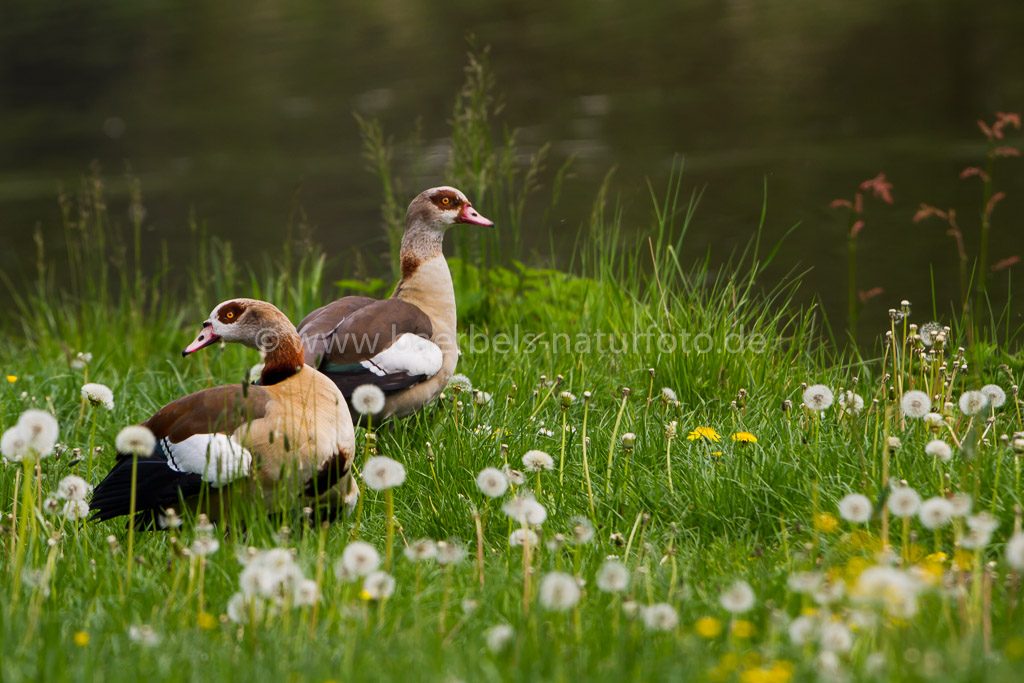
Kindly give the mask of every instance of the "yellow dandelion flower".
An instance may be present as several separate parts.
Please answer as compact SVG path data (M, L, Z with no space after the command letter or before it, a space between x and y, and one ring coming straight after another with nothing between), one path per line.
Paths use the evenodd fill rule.
M731 631L734 636L741 638L750 638L754 636L756 632L756 628L754 624L747 620L737 620L731 623Z
M739 442L744 443L757 443L757 439L756 436L749 432L745 431L741 431L736 433L732 435L732 439Z
M926 556L925 561L932 563L941 564L945 562L948 558L947 554L943 552L935 552L937 553L932 553Z
M730 672L735 670L739 666L740 662L739 656L732 652L723 653L718 666L724 670Z
M206 630L211 630L217 627L218 621L217 617L207 612L199 612L197 619L197 623L200 628Z
M955 553L953 562L956 568L962 571L969 571L973 565L974 559L974 554L972 551L963 549L958 549Z
M741 683L766 683L767 679L765 670L760 668L746 669L740 675L740 679Z
M73 639L74 643L80 647L83 647L87 646L90 640L90 637L88 633L84 631L78 631L73 634Z
M814 528L824 533L832 533L839 529L839 520L833 515L826 513L820 513L814 516Z
M719 451L714 451L710 454L713 456L722 456L723 454L723 452Z
M801 608L800 614L803 616L816 616L818 613L818 609L813 607L808 607Z
M360 599L367 601L374 599L369 592L364 589L359 592Z
M8 382L14 384L17 380L18 382L18 377L15 375L7 375L6 378Z
M768 679L769 683L787 683L792 679L794 671L794 665L790 662L785 660L781 660L774 663L768 671L769 675Z
M864 557L853 557L848 561L844 572L846 577L849 582L855 582L862 572L872 564Z
M721 634L723 628L722 623L718 618L707 616L697 620L694 627L697 634L702 637L708 639L714 638Z
M687 439L692 441L697 440L705 440L715 442L720 441L720 436L713 428L700 426L687 434Z

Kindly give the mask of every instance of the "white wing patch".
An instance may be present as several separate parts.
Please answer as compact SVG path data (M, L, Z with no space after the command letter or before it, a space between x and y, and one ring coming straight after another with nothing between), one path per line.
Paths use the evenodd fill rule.
M443 358L441 349L430 340L411 333L405 333L398 337L391 346L369 359L361 362L362 366L379 376L404 372L411 376L433 376L441 369Z
M204 480L216 488L248 475L251 467L252 454L232 437L221 433L213 434L195 434L180 442L172 443L166 436L161 442L168 455L168 466L176 471L201 475Z

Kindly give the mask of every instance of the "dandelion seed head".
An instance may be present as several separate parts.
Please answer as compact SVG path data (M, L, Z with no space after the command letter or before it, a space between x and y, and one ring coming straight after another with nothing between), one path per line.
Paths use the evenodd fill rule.
M373 456L365 463L362 475L365 482L368 487L375 490L385 490L399 486L405 481L406 471L403 465L397 461L386 456Z
M540 450L531 450L523 455L522 460L525 471L533 473L543 471L551 471L554 467L554 459L547 453Z
M812 596L815 602L821 605L829 605L837 602L842 599L845 593L845 583L841 580L828 580L822 583L821 587Z
M806 407L815 412L820 412L828 409L832 404L834 400L834 394L827 386L818 384L810 386L803 392L803 401Z
M999 520L989 513L984 511L966 518L966 522L969 529L985 532L991 534L999 527Z
M969 515L973 506L973 499L969 494L963 493L957 493L952 496L950 500L953 507L953 515L957 517L965 517Z
M829 622L822 627L819 642L822 648L827 651L844 654L850 651L853 646L853 635L847 626L841 622Z
M472 381L465 375L460 373L452 376L447 386L450 389L455 393L464 392L468 393L473 391Z
M368 596L372 599L377 600L387 599L393 595L396 585L395 579L389 574L383 571L374 571L366 576L363 583L363 589Z
M854 523L861 524L866 522L871 518L873 507L871 501L862 494L852 493L843 497L839 502L838 509L840 516L845 520Z
M636 434L631 432L626 432L621 437L621 442L624 449L630 449L634 448L636 440Z
M862 396L852 391L848 390L841 393L838 400L841 408L848 413L853 415L857 415L864 409L864 400Z
M501 497L508 489L508 479L502 471L492 467L487 467L478 474L476 481L478 487L484 495L493 498Z
M380 556L377 550L370 544L362 541L353 541L346 546L341 557L341 566L348 572L349 576L365 576L376 570L380 563Z
M404 554L409 561L416 562L425 561L435 558L438 552L437 545L432 539L425 538L412 541L404 550Z
M668 403L674 403L678 401L677 393L672 389L668 387L663 387L661 390L661 398L663 402Z
M194 540L190 547L191 552L196 555L202 557L215 553L219 549L220 545L218 540L212 537L206 536L201 536Z
M722 593L719 600L722 607L731 613L738 614L746 612L753 608L755 604L755 595L750 585L745 581L737 581Z
M237 592L229 600L226 607L226 612L230 620L236 623L247 623L251 620L255 623L259 623L263 620L267 610L266 603L258 597Z
M67 500L84 501L92 491L93 487L81 477L74 475L67 475L59 483L57 489L57 496L62 499Z
M568 391L564 391L559 394L559 399L562 407L567 408L573 404L576 400L576 396Z
M930 398L924 391L912 390L905 393L902 398L901 405L903 413L908 417L915 419L922 418L930 412L932 403Z
M935 343L937 335L938 335L943 331L943 326L937 322L930 322L921 326L919 333L922 343L925 347L930 347Z
M811 642L816 636L818 629L818 621L807 615L795 618L789 625L788 632L790 640L794 645L803 646Z
M959 543L961 547L970 550L981 550L988 546L991 541L992 532L985 529L977 528L975 529L970 529L960 538Z
M980 391L967 391L962 394L959 400L959 405L961 412L965 415L972 416L977 414L986 408L988 401L987 397Z
M819 589L825 579L820 572L806 571L792 573L787 580L787 584L791 591L797 593L810 595Z
M64 505L62 512L65 517L72 520L82 520L88 516L90 509L88 504L83 500L67 500Z
M160 637L151 626L143 624L144 625L131 626L129 630L129 639L141 645L149 647L157 645L160 641Z
M921 504L921 500L920 496L913 488L905 486L898 486L893 488L889 496L886 504L891 514L900 518L907 518L916 514Z
M890 453L894 453L899 450L902 446L902 442L900 438L895 436L889 436L886 440L886 446Z
M989 405L995 409L1001 407L1006 402L1006 393L1000 386L993 384L983 386L981 392L987 400Z
M925 453L930 456L937 458L944 463L949 462L953 455L951 447L944 440L936 439L929 442L925 448Z
M668 603L657 603L642 608L641 613L641 617L646 629L653 631L672 631L678 626L679 620L677 610Z
M1006 544L1005 549L1005 557L1008 565L1015 571L1019 573L1024 571L1024 533L1018 532L1012 536Z
M596 579L596 584L599 590L608 593L619 593L624 592L628 588L630 581L630 574L628 569L620 560L605 560L598 572Z
M156 438L150 429L141 425L132 425L124 428L119 432L115 440L115 446L118 453L126 455L147 456L152 453L156 445Z
M532 547L536 548L539 541L537 534L530 529L522 528L517 528L512 531L509 537L509 545L513 547L520 547L528 543Z
M536 525L543 524L547 516L547 512L543 505L536 501L532 496L523 494L516 497L506 502L502 508L505 514L521 524Z
M572 532L571 539L574 544L586 544L593 540L596 532L592 523L588 518L577 516L572 519Z
M517 486L520 486L524 484L526 480L525 476L521 471L511 468L506 464L503 469L503 472L510 483Z
M466 557L466 549L460 542L448 540L450 541L439 541L437 545L438 549L436 560L439 565L444 566L459 564Z
M59 426L55 417L46 411L35 409L30 409L23 412L19 418L17 425L24 437L27 450L39 457L44 457L53 452L59 433Z
M112 390L105 385L97 383L87 383L81 387L81 396L85 399L93 406L101 406L108 410L114 410L114 396Z
M319 601L320 593L319 587L316 581L312 579L303 578L296 582L292 597L292 604L297 607L308 606L315 604Z
M0 439L0 453L9 460L15 462L20 462L28 453L28 440L24 432L19 426L15 425L5 431Z
M484 633L485 640L488 648L491 652L496 654L503 651L515 636L515 632L513 628L506 624L498 624L487 629Z
M364 384L359 386L352 392L351 399L353 408L361 415L375 415L383 410L386 402L386 398L384 393L378 386L371 384Z
M934 412L930 412L924 416L923 421L929 429L936 430L940 429L944 423L944 418L940 413Z
M928 529L932 530L940 528L944 526L949 522L953 515L954 509L952 503L943 497L932 497L921 503L918 513L919 518L923 526Z
M576 605L580 597L580 589L575 578L570 575L559 572L553 572L544 576L540 583L539 596L541 604L547 609L554 611L564 611L570 609Z

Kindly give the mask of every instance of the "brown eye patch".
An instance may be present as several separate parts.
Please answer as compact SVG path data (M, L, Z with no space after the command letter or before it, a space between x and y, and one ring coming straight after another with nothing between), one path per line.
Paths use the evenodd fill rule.
M447 191L443 191L436 194L431 197L432 202L441 209L449 209L457 207L460 205L460 200L454 193Z
M220 322L227 324L237 321L245 311L245 306L237 301L234 301L222 306L218 312L218 318Z

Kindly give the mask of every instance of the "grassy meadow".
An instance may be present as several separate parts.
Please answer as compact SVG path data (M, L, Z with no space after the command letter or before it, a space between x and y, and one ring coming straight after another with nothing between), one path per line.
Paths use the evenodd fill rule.
M438 402L413 417L357 434L357 467L375 453L401 462L407 478L393 490L395 543L389 554L385 494L365 487L360 516L323 524L319 511L242 509L215 529L189 517L171 531L129 533L123 520L90 524L53 496L71 473L95 485L112 464L117 434L182 394L246 378L257 354L239 347L210 348L183 360L179 354L216 302L239 295L274 301L293 320L366 279L327 283L331 261L293 225L266 264L237 264L230 247L196 225L182 227L192 244L191 263L144 262L142 190L130 179L128 222L112 219L102 174L94 173L61 198L66 243L40 246L32 282L6 282L15 304L3 314L0 367L0 432L14 425L25 410L38 408L57 417L60 444L37 463L4 459L1 469L0 642L2 680L446 680L697 680L783 683L792 680L1017 680L1024 665L1024 612L1020 604L1023 548L1007 541L1020 532L1022 430L1020 337L1003 316L946 315L943 302L892 302L892 316L860 323L877 331L877 345L859 349L825 326L818 311L793 303L799 276L765 289L758 276L779 248L754 239L720 268L686 249L686 227L700 216L679 175L652 193L650 219L638 237L624 237L621 212L601 188L572 263L551 271L501 259L498 238L479 232L452 230L463 354L458 368L471 385L453 385ZM491 143L484 116L490 87L485 71L472 68L455 108L451 180L514 236L543 158L517 172L514 138ZM392 235L413 187L399 185L386 138L375 122L363 122L368 156L384 182L384 230ZM309 581L259 593L244 577L276 547L288 552L272 556ZM356 540L374 545L389 576L355 577L342 555ZM491 499L476 483L488 467L509 469L510 489ZM94 381L112 389L113 408L84 400L81 387ZM962 393L994 384L988 405L960 404ZM513 501L535 495L538 506Z

